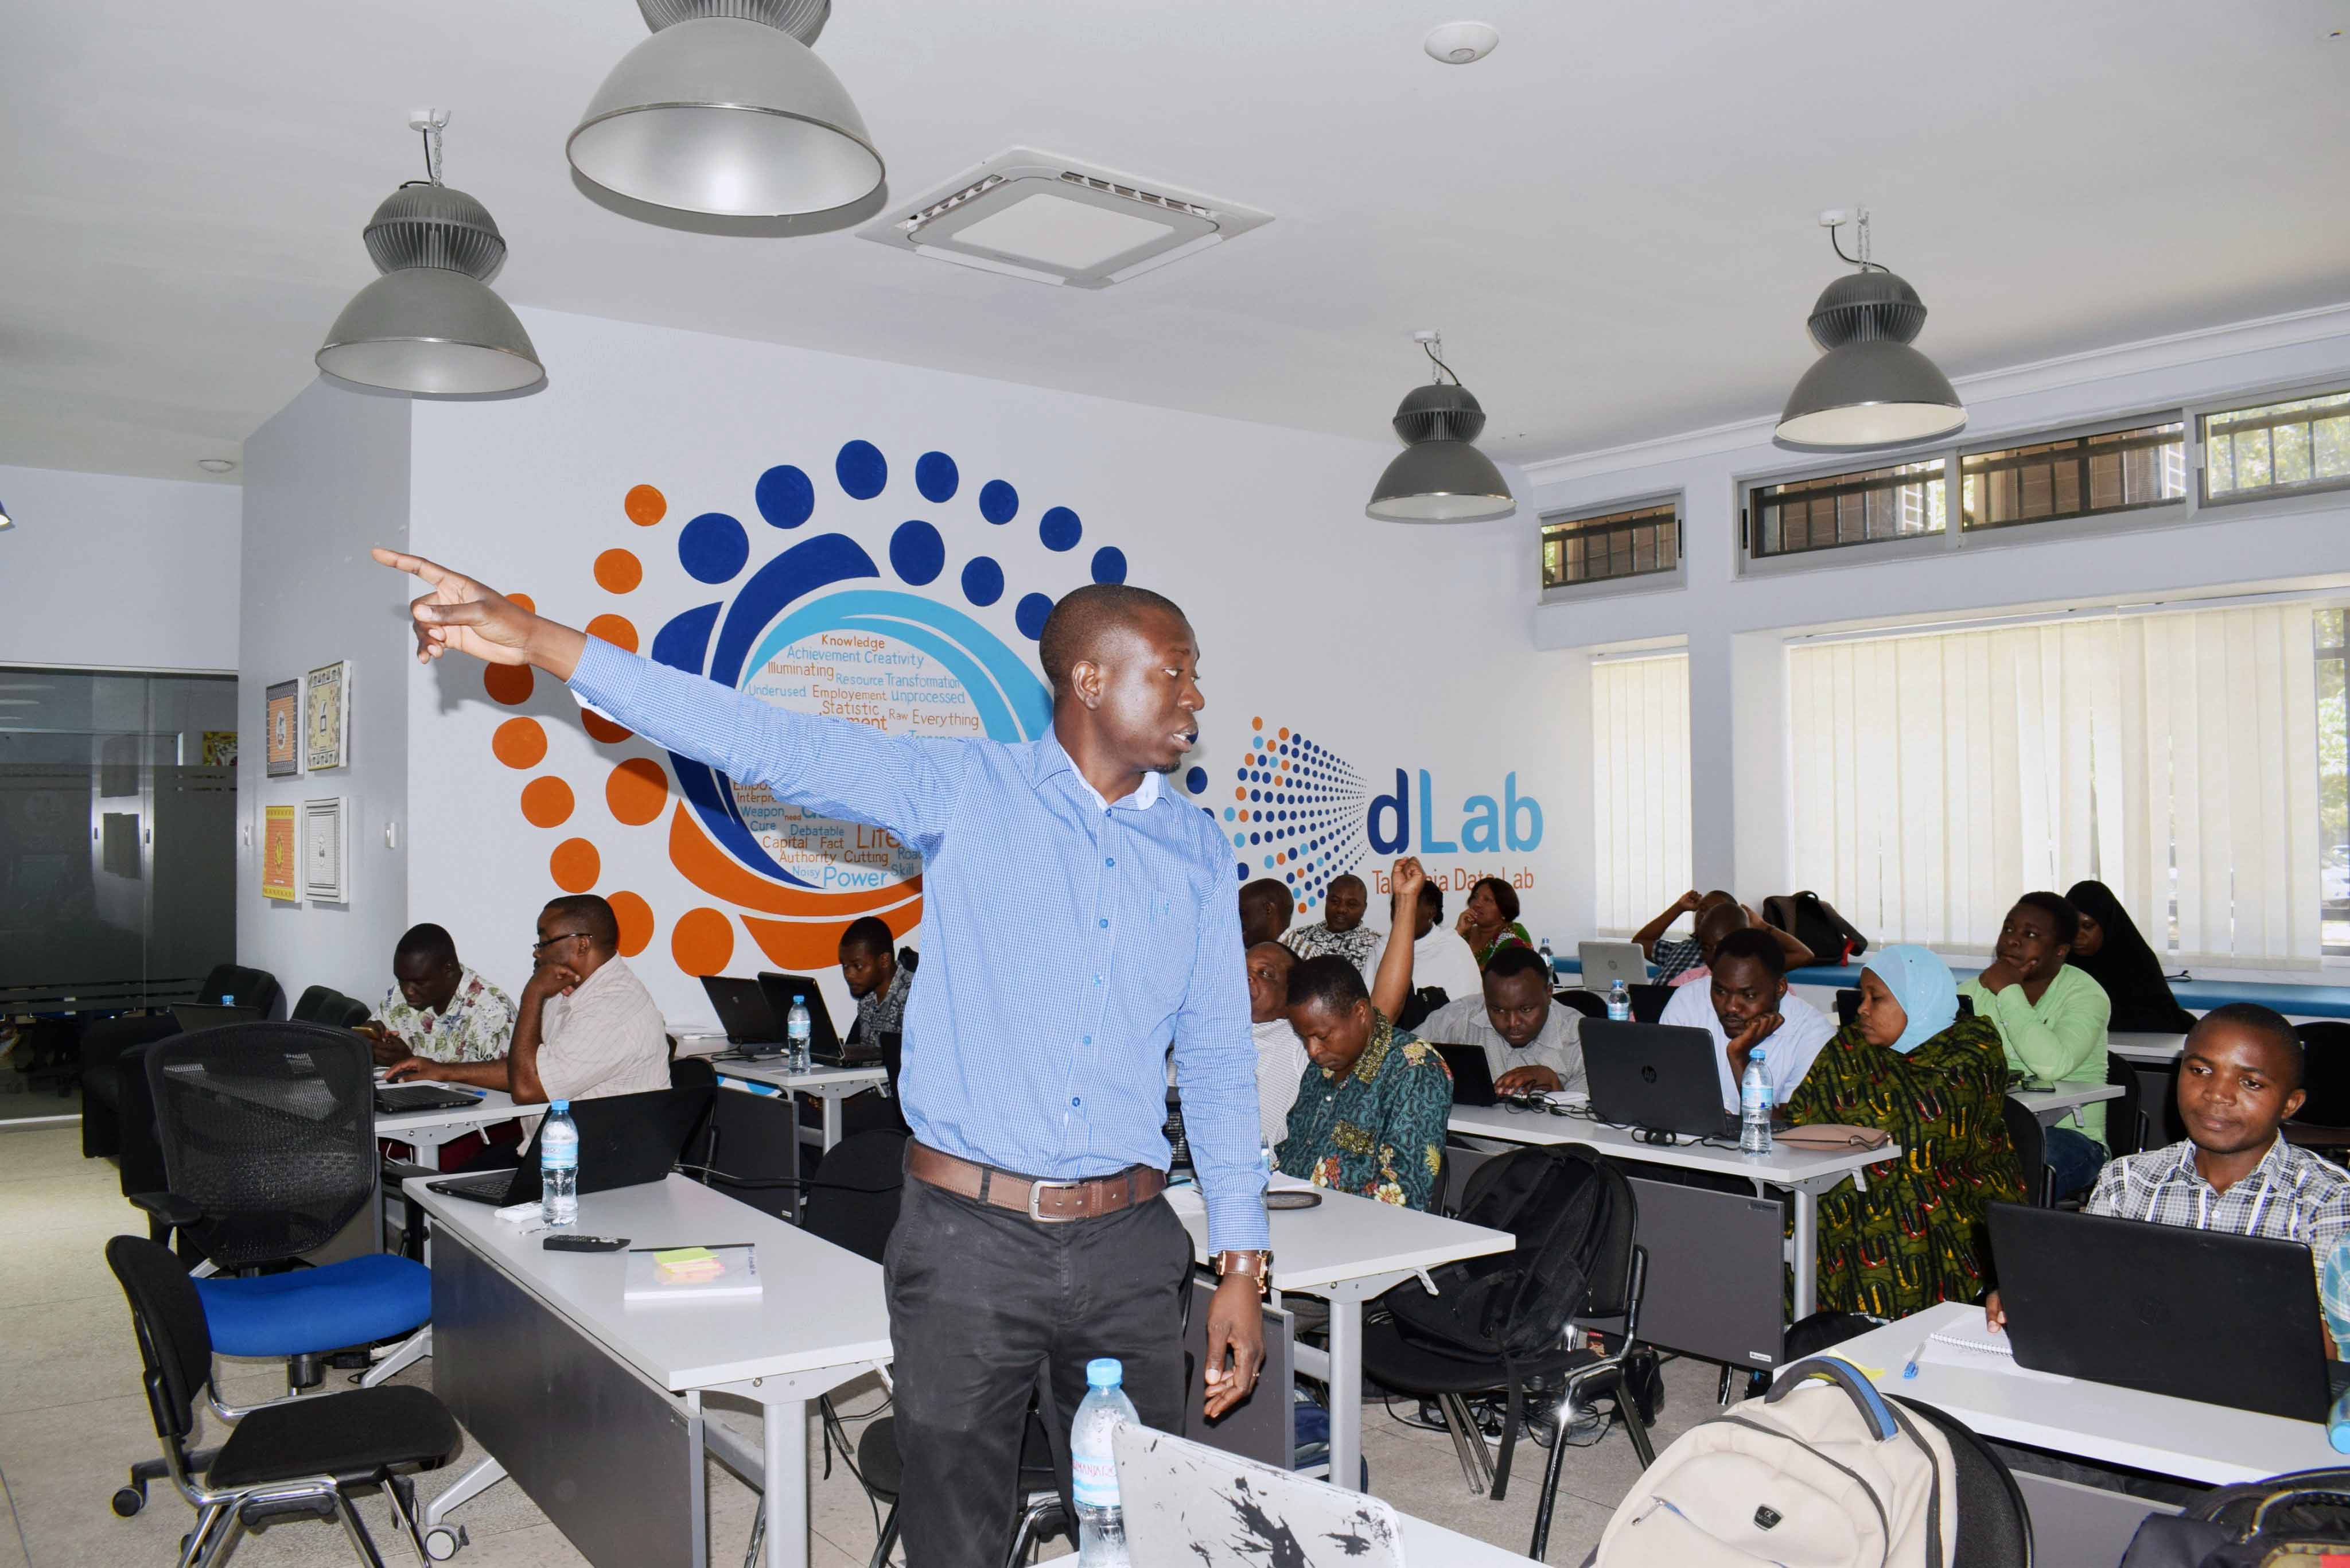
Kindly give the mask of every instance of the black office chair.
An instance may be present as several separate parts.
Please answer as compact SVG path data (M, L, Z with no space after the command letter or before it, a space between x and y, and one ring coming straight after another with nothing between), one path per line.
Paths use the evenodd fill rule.
M2053 1174L2045 1161L2045 1130L2032 1108L2011 1095L2002 1096L2002 1112L2019 1166L2024 1177L2027 1200L2037 1207L2050 1207L2053 1201Z
M370 1018L371 1011L367 1004L324 985L314 985L306 989L288 1014L290 1021L316 1023L331 1027L351 1028Z
M1586 989L1570 988L1554 991L1554 1001L1567 1006L1586 1017L1606 1019L1606 1003L1603 998Z
M1960 1421L1930 1405L1896 1395L1894 1400L1939 1428L1951 1446L1957 1475L1957 1543L1949 1568L2033 1568L2033 1540L2029 1510L2008 1465L1990 1445Z
M107 1243L105 1254L128 1299L144 1370L143 1380L161 1453L159 1466L198 1514L181 1561L196 1568L215 1568L227 1561L244 1532L255 1523L296 1515L338 1518L361 1564L381 1568L380 1558L353 1501L351 1488L380 1487L422 1565L428 1561L421 1534L411 1469L437 1468L454 1455L463 1442L456 1422L432 1391L409 1386L360 1389L265 1405L238 1414L224 1444L209 1454L190 1453L196 1397L203 1393L217 1417L231 1419L212 1382L213 1341L196 1285L169 1250L137 1237L117 1236Z
M1856 1021L1861 1000L1861 992L1856 988L1841 988L1835 992L1835 1013L1840 1026L1852 1024Z
M1630 984L1627 989L1634 1022L1650 1024L1660 1023L1663 1012L1678 988L1666 984Z
M2335 1021L2314 1021L2294 1026L2305 1050L2304 1105L2284 1126L2285 1136L2295 1144L2318 1149L2339 1160L2350 1147L2350 1023Z
M2117 1158L2137 1154L2147 1147L2147 1123L2142 1102L2142 1085L2130 1061L2110 1051L2106 1054L2107 1083L2123 1088L2122 1096L2105 1103L2106 1144L2110 1157Z

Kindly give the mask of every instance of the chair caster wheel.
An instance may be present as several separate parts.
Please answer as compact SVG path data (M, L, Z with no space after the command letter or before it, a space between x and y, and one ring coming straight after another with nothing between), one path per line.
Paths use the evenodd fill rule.
M424 1534L425 1550L429 1557L436 1562L445 1562L453 1558L461 1547L467 1543L467 1537L462 1527L451 1527L443 1525L431 1528Z
M116 1516L126 1519L137 1515L142 1509L146 1501L145 1490L141 1487L125 1486L113 1492L110 1501L111 1510Z

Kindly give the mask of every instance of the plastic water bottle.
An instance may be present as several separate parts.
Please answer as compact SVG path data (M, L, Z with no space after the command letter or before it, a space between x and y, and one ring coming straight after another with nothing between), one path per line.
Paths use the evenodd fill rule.
M1764 1069L1766 1053L1759 1048L1752 1052L1741 1085L1741 1127L1740 1147L1742 1154L1771 1154L1773 1145L1771 1123L1771 1089Z
M1139 1425L1136 1408L1122 1391L1122 1363L1114 1357L1091 1359L1087 1365L1087 1393L1076 1410L1071 1435L1072 1493L1078 1520L1080 1568L1128 1568L1130 1563L1124 1529L1112 1444L1112 1430L1120 1420Z
M577 1220L577 1173L580 1138L567 1108L567 1100L554 1100L540 1129L539 1141L542 1183L542 1220L548 1227L568 1227Z
M1607 1012L1608 1020L1616 1022L1628 1022L1631 1017L1631 1005L1627 989L1620 977L1614 981L1607 997Z
M810 1044L812 1034L812 1017L804 997L795 992L787 1021L788 1066L794 1071L807 1071L811 1065Z
M1539 943L1538 951L1544 963L1546 969L1555 970L1555 961L1553 947L1550 940L1545 936Z

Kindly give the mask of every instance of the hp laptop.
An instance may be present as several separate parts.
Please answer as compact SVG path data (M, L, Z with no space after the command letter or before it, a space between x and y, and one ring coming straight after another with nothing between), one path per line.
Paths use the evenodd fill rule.
M746 1058L779 1054L786 1048L783 1023L769 1005L764 989L758 981L720 976L704 976L702 981L729 1043Z
M1453 1104L1471 1107L1492 1106L1499 1103L1486 1054L1482 1046L1440 1044L1436 1046L1451 1075Z
M573 1101L568 1107L581 1139L577 1189L582 1195L661 1180L671 1171L688 1140L709 1110L715 1089L705 1085ZM536 1135L520 1149L518 1168L496 1169L432 1182L430 1191L496 1206L537 1200L542 1189Z
M2297 1420L2324 1423L2331 1402L2330 1372L2310 1250L2299 1243L1998 1202L1989 1209L1989 1228L2015 1362L2026 1368Z
M1137 1568L1406 1568L1401 1521L1388 1503L1365 1492L1345 1490L1245 1457L1130 1423L1120 1423L1112 1438L1129 1553Z
M263 1021L263 1010L254 1007L205 1003L172 1004L171 1011L181 1031L191 1033L203 1030L239 1023Z
M814 977L763 971L758 978L779 1028L787 1021L792 1000L796 995L806 999L811 1013L811 1057L816 1064L839 1066L877 1065L882 1058L878 1043L842 1044Z
M1604 997L1619 979L1627 987L1647 983L1649 967L1639 944L1628 941L1587 940L1577 943L1584 987Z
M1740 1121L1722 1108L1712 1035L1705 1029L1586 1019L1580 1032L1589 1086L1591 1111L1602 1122L1669 1133L1686 1138L1738 1137ZM1774 1108L1773 1127L1784 1126Z
M483 1097L479 1092L448 1088L439 1084L378 1085L373 1091L377 1115L382 1116L474 1106Z

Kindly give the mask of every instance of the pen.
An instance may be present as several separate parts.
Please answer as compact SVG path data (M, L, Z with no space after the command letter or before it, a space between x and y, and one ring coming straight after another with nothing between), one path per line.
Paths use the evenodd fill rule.
M730 1248L755 1246L751 1242L718 1242L714 1243L671 1243L659 1246L629 1249L631 1253L649 1253L681 1250L699 1246L704 1250L716 1251Z
M1930 1336L1926 1339L1922 1339L1912 1352L1905 1364L1902 1373L1903 1379L1914 1379L1918 1376L1919 1361L1930 1343Z

